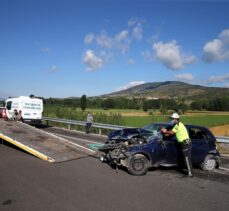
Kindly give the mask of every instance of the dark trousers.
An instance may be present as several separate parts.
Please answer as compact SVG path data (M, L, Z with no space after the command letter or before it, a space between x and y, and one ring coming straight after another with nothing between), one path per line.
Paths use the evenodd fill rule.
M85 128L87 134L88 132L89 134L90 130L92 123L86 123Z
M191 142L189 143L181 143L181 148L182 156L184 160L184 163L188 171L188 174L192 174L193 176L193 169L191 159L191 154L192 144Z

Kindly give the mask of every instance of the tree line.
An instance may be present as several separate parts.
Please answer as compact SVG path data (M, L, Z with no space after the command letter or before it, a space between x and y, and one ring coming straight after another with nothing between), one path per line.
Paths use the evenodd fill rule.
M191 102L187 102L186 100L182 99L153 99L149 100L142 98L134 98L114 97L105 99L103 98L87 98L85 94L80 98L67 98L61 99L53 98L49 98L37 97L43 99L44 105L62 106L71 107L77 107L83 110L87 108L101 108L105 110L112 109L131 109L142 110L146 111L154 109L155 110L159 110L163 112L165 110L172 110L184 112L188 110L197 110L202 111L200 110L213 111L229 111L229 97L216 98L212 99L203 99L195 100ZM0 101L0 106L3 106L4 101Z
M160 110L163 114L163 111L169 110L173 110L177 111L184 112L188 110L196 110L219 111L229 111L229 97L218 98L210 99L201 99L190 102L183 99L155 99L133 98L115 97L111 97L106 99L102 98L87 98L85 94L80 98L74 98L58 99L52 98L44 99L43 97L44 104L49 105L61 106L74 107L80 107L83 111L87 108L101 108L105 110L112 109L132 109L148 111L149 110Z

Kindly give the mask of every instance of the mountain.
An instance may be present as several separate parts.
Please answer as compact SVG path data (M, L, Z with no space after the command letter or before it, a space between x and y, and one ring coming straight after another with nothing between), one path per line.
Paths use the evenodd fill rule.
M198 85L194 85L182 82L176 81L168 81L164 82L155 82L142 84L128 89L103 95L99 97L105 98L114 97L126 97L131 98L135 97L137 98L141 97L150 99L157 98L182 98L191 100L198 99L208 98L223 97L229 96L229 88L211 87L207 87Z

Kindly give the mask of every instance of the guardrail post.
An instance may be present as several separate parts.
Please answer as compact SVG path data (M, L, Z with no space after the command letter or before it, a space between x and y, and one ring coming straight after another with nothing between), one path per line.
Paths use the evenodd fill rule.
M103 134L101 132L101 128L99 128L99 135Z
M68 130L71 130L71 126L72 125L68 124Z

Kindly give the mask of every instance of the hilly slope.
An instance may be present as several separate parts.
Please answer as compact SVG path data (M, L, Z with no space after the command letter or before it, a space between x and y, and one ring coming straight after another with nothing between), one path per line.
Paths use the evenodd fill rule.
M150 98L173 98L175 97L189 99L207 98L224 97L229 96L229 88L209 87L202 86L198 85L193 85L182 82L176 81L167 81L165 82L157 82L147 83L140 85L124 90L108 94L107 94L100 96L105 98L114 97L126 97L130 98L134 97L139 98L137 97Z

